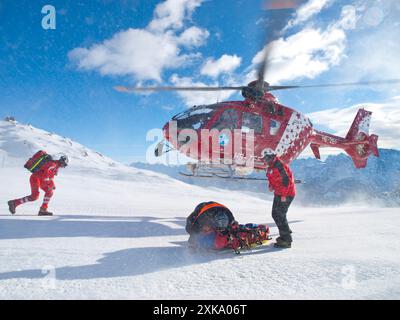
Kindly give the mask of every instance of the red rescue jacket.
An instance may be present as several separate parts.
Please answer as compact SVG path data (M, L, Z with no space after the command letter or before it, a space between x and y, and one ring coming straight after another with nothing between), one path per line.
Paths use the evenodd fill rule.
M269 181L269 186L273 188L275 195L283 196L287 196L294 197L296 193L295 187L295 183L293 174L289 166L285 163L281 161L279 157L275 157L275 159L268 165L267 172L267 177Z
M42 166L39 171L36 172L32 174L34 176L42 180L44 180L53 179L55 175L59 174L58 173L58 170L61 166L60 162L57 160L51 160L53 161L49 161Z

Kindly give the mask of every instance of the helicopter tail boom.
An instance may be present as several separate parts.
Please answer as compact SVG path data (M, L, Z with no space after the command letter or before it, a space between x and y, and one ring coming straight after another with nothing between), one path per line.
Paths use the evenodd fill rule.
M340 137L319 131L315 131L315 134L311 142L310 146L316 158L320 159L319 147L334 147L343 149L352 159L356 168L363 168L366 166L368 157L372 154L377 157L379 156L378 148L377 144L378 136L374 134L369 135L369 126L372 113L360 108L345 138Z

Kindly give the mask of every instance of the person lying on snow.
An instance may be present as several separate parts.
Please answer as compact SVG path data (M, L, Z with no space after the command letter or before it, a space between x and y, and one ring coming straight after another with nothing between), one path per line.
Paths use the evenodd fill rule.
M16 214L16 208L20 205L27 202L35 201L40 197L39 189L41 189L45 192L43 204L40 208L38 215L41 216L50 216L54 214L48 211L48 204L54 193L55 187L54 178L58 173L58 169L67 167L69 161L66 155L61 156L59 160L53 160L51 156L44 151L39 151L28 160L24 167L29 170L32 174L30 178L31 194L28 196L18 199L8 201L9 210L12 214Z
M190 236L188 241L190 249L197 250L208 250L213 249L217 250L228 249L232 249L239 254L241 249L247 249L257 245L263 244L270 239L268 226L249 223L244 225L238 223L235 219L231 211L225 206L213 201L205 202L199 204L186 220L186 230Z

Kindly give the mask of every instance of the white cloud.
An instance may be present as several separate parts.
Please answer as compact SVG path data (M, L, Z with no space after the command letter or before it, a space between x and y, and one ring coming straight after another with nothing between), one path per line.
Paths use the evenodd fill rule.
M146 30L130 29L116 34L110 39L89 48L79 48L72 50L69 54L69 58L77 63L78 67L85 70L97 70L103 75L134 75L137 79L142 80L151 79L161 81L161 71L166 68L176 68L187 62L189 56L185 55L180 55L180 50L177 44L177 39L167 34L161 35L154 35Z
M368 103L360 104L346 108L341 109L335 108L311 113L307 115L311 120L315 126L323 126L331 130L333 134L344 137L346 135L359 108L364 108L373 113L372 115L370 127L370 134L376 134L379 136L378 145L379 148L400 148L400 96L397 96L384 103Z
M210 104L226 100L236 92L234 91L212 91L208 92L198 91L177 91L177 93L184 101L188 106ZM199 81L195 81L191 78L187 77L180 77L175 74L170 77L170 82L176 86L204 87L207 86L217 86L220 84L216 83L210 84Z
M153 20L149 23L148 29L155 32L163 32L169 29L180 29L183 27L183 23L185 19L190 17L194 10L202 4L203 0L168 0L164 2L157 5L154 12L154 16Z
M246 78L248 82L255 79L256 74L254 69L261 62L265 55L265 50L272 48L270 56L269 68L265 78L270 82L274 84L287 80L291 80L303 78L313 78L330 69L331 67L339 64L344 56L347 38L345 31L355 27L357 20L354 7L346 6L342 10L341 17L332 23L324 30L317 28L308 27L286 38L281 38L269 44L256 54L252 61L252 69L248 74Z
M357 21L358 19L355 7L351 5L347 5L342 8L341 15L340 19L335 24L336 27L341 28L345 30L351 30L356 28Z
M345 48L345 44L346 36L343 30L335 28L329 28L324 31L316 29L307 28L285 39L281 38L272 43L273 48L270 57L270 65L265 78L271 83L276 84L284 80L291 80L304 77L313 78L327 70L332 66L338 64ZM258 53L253 59L253 65L259 64L265 55L263 50Z
M190 27L179 34L177 30L183 27L184 22L202 2L202 0L167 0L157 6L154 13L154 18L145 29L130 29L116 33L113 37L88 48L77 48L68 53L71 61L75 62L79 69L86 70L95 70L104 75L132 75L138 80L150 80L161 81L162 72L166 69L175 69L186 65L192 62L194 58L199 57L199 53L182 53L182 48L193 48L204 44L209 34L207 30L194 27Z
M211 58L206 61L199 72L202 74L213 78L217 78L221 73L228 73L232 72L240 66L241 62L241 58L236 55L231 55L223 54L217 61Z
M298 25L307 21L311 18L316 15L320 12L325 8L332 4L335 0L309 0L309 1L301 6L297 9L295 14L294 19L290 20L287 26L287 28L289 28Z
M203 45L206 41L209 36L209 32L207 30L198 28L194 26L187 29L180 34L178 39L178 43L186 47L198 47Z

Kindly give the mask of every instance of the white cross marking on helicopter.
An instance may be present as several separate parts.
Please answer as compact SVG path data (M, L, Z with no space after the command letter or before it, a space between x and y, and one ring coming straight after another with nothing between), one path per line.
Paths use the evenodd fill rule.
M310 121L306 117L302 117L299 113L293 112L280 141L276 148L276 152L278 156L282 156L290 147L294 147L296 151L305 143L306 138L300 139L300 135L303 130L307 132L308 137L311 133L311 125Z
M362 119L361 120L359 124L359 132L362 132L368 135L369 133L369 129L370 125L371 115L367 115Z

